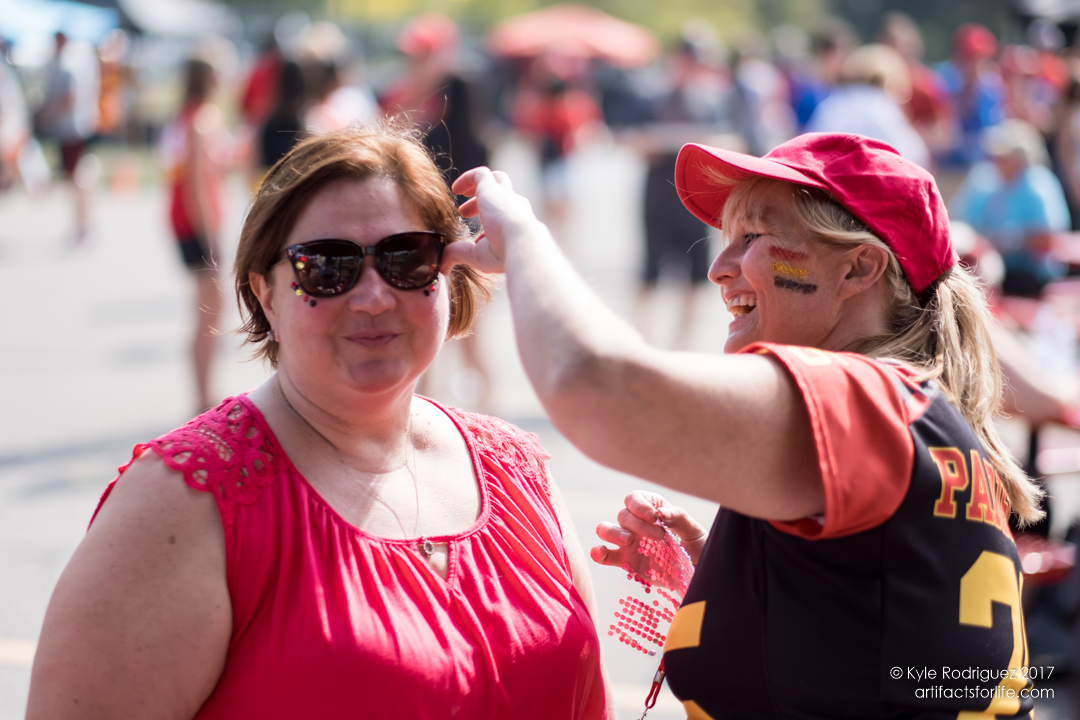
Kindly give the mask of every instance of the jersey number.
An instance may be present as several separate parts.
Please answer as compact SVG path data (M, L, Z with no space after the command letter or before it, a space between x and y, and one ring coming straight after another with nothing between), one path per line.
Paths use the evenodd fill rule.
M976 561L960 580L959 624L987 628L993 627L992 603L997 602L1009 607L1012 621L1013 645L1008 667L1011 670L1020 668L1025 663L1026 646L1020 600L1020 579L1013 562L1007 556L984 550ZM1011 697L998 695L999 689L984 712L963 711L958 714L957 720L975 720L981 718L992 718L996 715L1013 715L1020 710L1019 691L1028 685L1026 678L1006 677L997 686L1002 689L1011 688L1017 693Z

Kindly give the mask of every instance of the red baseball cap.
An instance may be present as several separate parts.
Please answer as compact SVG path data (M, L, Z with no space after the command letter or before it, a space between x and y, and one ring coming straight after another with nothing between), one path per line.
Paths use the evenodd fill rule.
M953 36L953 49L955 54L961 57L976 59L988 59L994 57L997 53L998 47L996 39L992 32L986 27L977 23L965 23L958 27Z
M887 143L860 135L832 133L805 133L775 148L762 158L699 144L686 144L679 153L675 174L675 184L684 206L703 222L719 228L724 205L733 188L720 186L710 178L709 171L732 177L762 176L828 191L839 202L893 250L907 279L918 294L959 261L950 240L948 215L933 178L927 171L903 157Z

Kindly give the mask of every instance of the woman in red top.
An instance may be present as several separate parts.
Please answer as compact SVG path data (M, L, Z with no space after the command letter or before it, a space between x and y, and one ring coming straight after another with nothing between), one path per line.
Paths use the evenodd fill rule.
M1008 526L1011 511L1024 522L1039 518L1039 492L1011 459L991 423L1002 393L985 300L973 279L956 262L945 210L932 176L880 141L852 134L807 133L777 147L761 158L691 143L680 151L674 178L682 202L696 217L723 229L728 243L710 267L732 317L723 356L657 351L596 299L504 176L481 168L462 175L453 188L470 199L462 214L479 214L486 234L479 242L450 246L445 260L505 273L520 354L534 387L556 426L585 453L612 467L721 504L709 534L652 493L631 495L617 525L603 524L597 533L613 546L593 550L597 562L641 568L637 534L663 537L662 521L682 537L697 568L666 637L663 658L671 688L692 719L795 718L813 719L1031 717L1032 681L1020 605L1021 562Z
M59 581L47 612L32 677L28 718L606 718L607 708L588 575L565 508L543 465L546 456L533 437L497 419L455 411L413 394L413 387L447 338L466 333L484 292L481 276L465 268L439 274L442 249L468 234L441 175L418 142L388 131L356 129L307 139L275 166L256 195L241 237L235 272L249 339L278 372L250 394L236 397L147 445L141 445L105 496L85 538Z
M185 266L192 272L196 282L196 304L197 322L192 344L192 355L199 410L209 409L216 399L211 390L210 376L217 335L215 323L221 311L222 298L219 286L218 243L223 217L227 133L222 111L212 100L217 84L217 76L213 65L206 59L195 57L187 62L185 76L185 93L181 112L166 132L163 149L170 163L170 219Z

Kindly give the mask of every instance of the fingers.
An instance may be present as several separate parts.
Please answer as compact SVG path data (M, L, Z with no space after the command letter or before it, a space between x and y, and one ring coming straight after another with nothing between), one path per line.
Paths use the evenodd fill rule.
M596 563L604 565L617 565L619 564L613 553L607 548L603 546L595 546L590 549L590 558Z
M645 536L660 540L664 538L664 528L653 522L646 521L628 509L625 508L618 513L617 518L619 525L625 530L633 534Z
M665 502L663 498L657 494L639 490L636 490L627 495L624 501L625 507L638 517L649 523L655 523L658 519L657 508L662 507Z
M479 209L477 199L474 197L467 200L460 205L458 209L461 216L466 218L473 217L479 214Z
M477 193L479 187L486 181L493 180L499 185L509 190L513 189L512 183L508 175L502 171L492 171L489 167L479 166L463 173L456 179L451 188L454 193L461 196L474 197Z
M661 519L669 529L685 542L694 542L704 537L707 533L706 529L690 516L682 508L674 506L667 506L660 509L658 513Z
M456 264L466 264L484 273L502 273L504 269L502 262L492 254L491 249L485 238L481 235L475 241L463 240L450 243L444 249L440 272L449 273Z
M477 187L480 181L481 176L489 175L492 173L487 167L481 166L467 171L461 174L454 182L451 188L454 193L458 195L470 197L475 196Z
M619 546L625 546L631 543L633 537L631 533L618 526L608 522L602 522L597 526L596 531L597 536L603 541Z

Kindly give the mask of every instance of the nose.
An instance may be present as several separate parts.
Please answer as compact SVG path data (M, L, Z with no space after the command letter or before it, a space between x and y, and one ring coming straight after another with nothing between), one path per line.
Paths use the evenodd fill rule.
M360 276L356 284L349 293L348 298L350 309L375 315L391 309L396 305L397 299L394 289L382 278L376 267L374 257L364 257Z
M734 243L729 243L715 259L710 267L708 274L709 280L715 284L721 285L726 281L736 278L740 272L739 258L739 254L734 247Z

